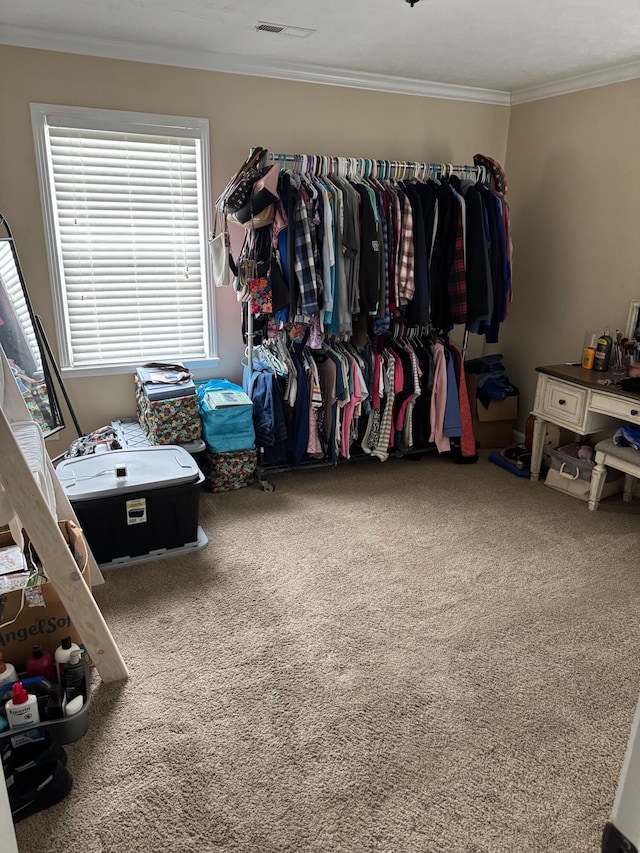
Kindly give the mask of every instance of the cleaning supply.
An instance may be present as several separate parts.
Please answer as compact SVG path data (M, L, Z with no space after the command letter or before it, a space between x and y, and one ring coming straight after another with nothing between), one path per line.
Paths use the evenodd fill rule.
M593 369L597 371L605 372L609 370L610 361L612 352L613 340L609 332L609 327L605 326L604 333L598 338L594 358Z
M41 646L35 645L32 651L32 655L26 663L28 677L43 676L50 682L53 683L57 682L55 663L53 658L49 652L43 650Z
M73 699L66 703L64 710L64 716L69 717L74 715L82 710L84 703L83 696L79 695Z
M77 649L71 651L69 661L66 665L62 677L62 684L66 701L70 702L79 696L84 700L85 693L86 689L85 684L85 669L82 660L82 655L81 650Z
M43 716L45 720L52 720L61 719L64 715L64 710L62 689L56 684L52 689L46 702L43 712Z
M11 729L22 728L40 722L40 718L38 710L37 697L33 694L28 694L21 681L17 681L13 686L12 691L12 698L6 703L5 708L8 723Z
M17 681L18 677L15 667L10 663L5 662L4 657L2 652L0 652L0 684L9 683Z
M62 686L62 676L66 665L69 661L72 650L81 650L78 645L72 642L71 637L66 637L62 639L60 646L55 650L54 657L56 668L56 672L58 676L58 681Z

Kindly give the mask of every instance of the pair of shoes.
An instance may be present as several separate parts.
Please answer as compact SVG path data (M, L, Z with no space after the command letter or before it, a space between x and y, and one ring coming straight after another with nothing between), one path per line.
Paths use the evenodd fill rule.
M54 759L33 764L12 774L7 779L7 789L12 817L15 823L62 801L71 792L73 781L71 775L63 761Z
M35 764L54 760L59 761L66 765L66 753L62 747L56 744L49 731L40 729L24 733L17 732L3 743L0 743L0 755L5 776L17 771L23 770Z
M65 750L57 744L48 731L41 729L23 733L18 732L0 744L0 757L5 778L11 811L14 823L56 804L66 797L72 788L72 778L66 766L67 758Z
M518 445L518 446L507 448L500 451L503 458L510 462L519 469L530 468L532 452L523 445Z

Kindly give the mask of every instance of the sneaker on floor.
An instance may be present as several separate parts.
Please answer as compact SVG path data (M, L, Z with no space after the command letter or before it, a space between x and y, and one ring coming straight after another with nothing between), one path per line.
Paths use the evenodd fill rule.
M24 733L17 732L11 737L6 739L0 746L0 755L5 776L15 771L26 769L37 763L57 760L66 765L66 753L63 748L56 743L48 731L42 729Z
M71 775L63 762L54 760L42 763L37 763L26 769L14 773L7 778L7 789L12 816L14 823L61 802L71 792L73 781Z

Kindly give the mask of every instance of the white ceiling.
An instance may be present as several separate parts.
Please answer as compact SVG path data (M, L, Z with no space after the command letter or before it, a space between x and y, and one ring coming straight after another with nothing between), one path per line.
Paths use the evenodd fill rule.
M640 76L640 0L495 0L420 0L412 9L405 0L187 0L21 0L0 0L0 42L188 66L236 70L306 79L326 77L324 82L365 83L370 74L372 84L384 78L406 78L405 89L416 81L512 92L585 75L604 73L603 82ZM316 29L312 37L301 39L256 32L255 25L259 20ZM593 76L588 76L573 88L587 88Z

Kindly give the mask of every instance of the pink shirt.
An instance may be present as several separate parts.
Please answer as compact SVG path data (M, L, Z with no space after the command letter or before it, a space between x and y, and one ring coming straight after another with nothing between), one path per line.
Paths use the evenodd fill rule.
M451 450L449 437L444 435L444 419L446 403L447 390L446 361L443 344L438 342L433 345L432 351L433 353L434 371L433 388L430 411L431 423L431 430L430 441L435 442L437 448L440 453Z

